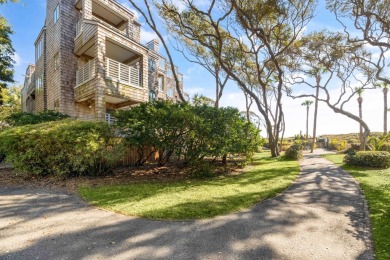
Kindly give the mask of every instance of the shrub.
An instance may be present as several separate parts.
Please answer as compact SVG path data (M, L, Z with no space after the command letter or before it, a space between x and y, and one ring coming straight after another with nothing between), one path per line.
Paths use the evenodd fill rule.
M342 153L347 154L354 154L358 151L360 150L360 144L358 143L353 143L349 145L351 146L342 152Z
M155 101L157 102L145 103L126 111L118 111L116 115L117 121L117 126L122 134L126 139L129 145L137 147L150 146L161 155L159 158L159 165L164 165L169 161L171 156L184 159L186 163L192 163L201 160L205 157L225 157L226 154L242 154L249 157L257 150L262 141L259 136L259 132L253 124L249 123L242 117L237 109L231 108L218 108L207 106L192 106L188 104L180 103L175 104L171 102L163 101ZM142 158L146 155L140 153L137 162L143 162Z
M28 113L22 112L12 114L9 116L5 118L5 122L12 126L20 126L32 124L38 124L46 122L62 120L67 118L70 116L53 111L45 111L37 114Z
M105 173L111 169L112 164L116 161L122 150L118 140L114 138L112 129L105 123L99 122L83 122L67 119L67 120L15 127L0 132L0 153L6 154L6 160L12 162L15 168L21 172L42 175L57 175L61 176L84 175L96 175Z
M5 154L4 153L0 153L0 163L2 163L3 162L5 158Z
M344 150L348 148L347 145L347 141L341 141L333 140L328 144L328 148L331 150L335 150L339 151Z
M358 166L368 167L379 168L389 168L390 166L390 153L386 151L359 151L361 152L357 152L354 154L349 154L345 156L344 161L347 165Z
M207 162L201 161L196 162L192 163L191 168L189 175L191 178L198 179L205 179L215 177L216 175L214 172L215 170L212 165L211 165Z
M298 160L302 158L303 157L302 152L302 145L298 144L294 144L287 149L285 153L285 158L291 160Z

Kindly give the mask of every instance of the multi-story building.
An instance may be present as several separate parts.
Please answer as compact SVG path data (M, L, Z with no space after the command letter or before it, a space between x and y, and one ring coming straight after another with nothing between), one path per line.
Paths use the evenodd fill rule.
M46 110L53 110L86 120L110 120L110 112L116 109L127 108L142 102L146 102L151 99L167 99L178 100L178 96L173 79L171 67L165 58L159 54L159 42L155 39L144 45L140 43L141 25L137 21L133 13L114 0L47 0L46 18L45 23L35 43L35 65L28 65L25 82L22 92L23 110L27 112L38 112ZM183 75L178 72L181 90L183 87Z

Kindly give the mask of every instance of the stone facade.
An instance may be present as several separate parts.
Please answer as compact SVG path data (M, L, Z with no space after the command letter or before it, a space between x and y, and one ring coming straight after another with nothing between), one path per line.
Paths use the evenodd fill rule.
M147 102L150 98L179 100L171 71L166 59L158 53L159 49L158 41L154 40L144 45L140 43L141 25L137 22L133 13L113 0L47 0L47 8L45 24L34 45L41 50L36 55L36 64L29 66L28 71L32 75L26 74L25 85L22 92L23 110L27 112L38 112L46 110L53 110L86 120L106 120L111 110L128 108L142 102ZM182 75L179 74L182 89Z

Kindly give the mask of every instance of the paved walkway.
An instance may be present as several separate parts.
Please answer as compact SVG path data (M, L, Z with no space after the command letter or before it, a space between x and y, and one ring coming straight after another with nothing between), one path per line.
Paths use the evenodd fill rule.
M86 205L79 199L71 195L44 190L0 188L0 259L163 259L374 259L370 244L365 205L357 185L349 175L317 155L306 155L301 165L302 173L299 179L291 188L281 195L258 204L249 210L208 220L183 222L152 221L138 218L132 218L96 209Z

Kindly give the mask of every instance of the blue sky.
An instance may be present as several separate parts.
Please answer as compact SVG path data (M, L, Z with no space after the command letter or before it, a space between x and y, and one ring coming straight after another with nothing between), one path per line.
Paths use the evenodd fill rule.
M19 3L7 4L0 6L0 14L4 16L12 26L14 33L12 37L13 45L16 51L15 58L15 80L23 83L24 79L22 75L25 73L26 68L29 63L34 63L34 43L38 34L44 23L45 16L46 0L19 0ZM184 74L185 91L191 95L198 93L214 98L215 93L214 84L214 79L202 67L188 62L179 53L174 53L174 61L179 66L179 70ZM343 116L335 114L329 109L325 105L321 104L319 108L318 133L323 134L349 133L358 131L358 123ZM365 118L372 131L382 131L382 95L380 90L373 90L364 92L364 111L363 118ZM289 98L284 98L283 105L286 116L286 135L291 136L305 130L305 108L301 106L302 100L293 100ZM307 31L326 29L333 30L340 30L340 26L335 20L332 14L325 10L325 2L320 0L316 16L307 27ZM237 88L233 82L230 82L225 91L221 101L221 106L233 106L238 108L243 111L245 107L245 100L241 90ZM154 34L145 26L143 26L141 41L144 43L154 38ZM347 108L353 113L357 114L357 103L353 100ZM125 0L117 0L130 9L131 5ZM143 24L142 18L140 21Z

